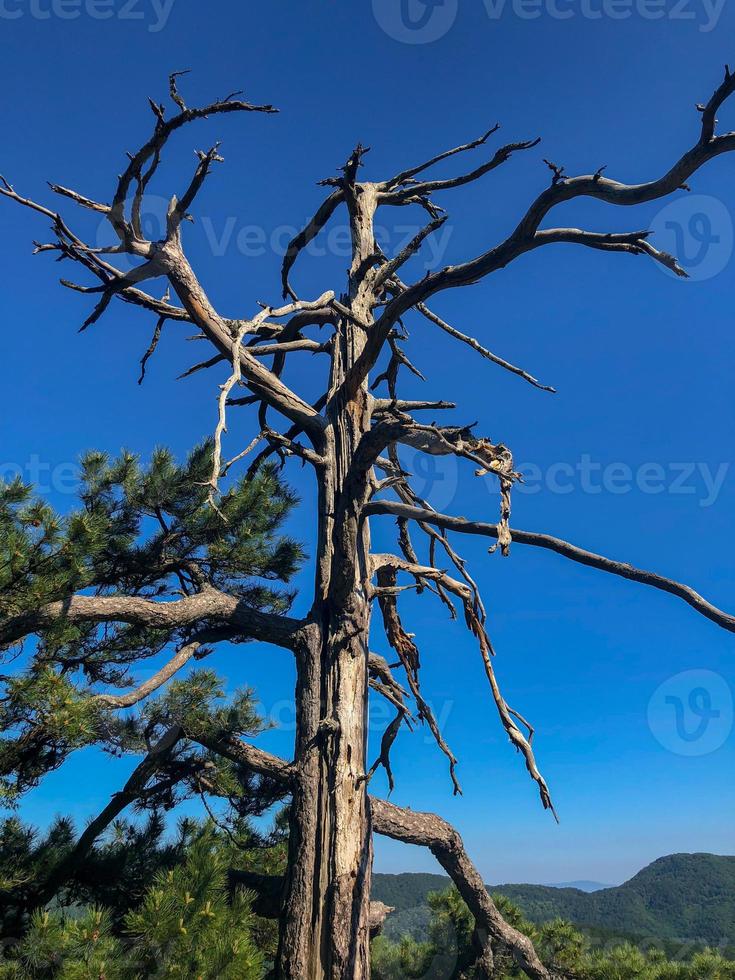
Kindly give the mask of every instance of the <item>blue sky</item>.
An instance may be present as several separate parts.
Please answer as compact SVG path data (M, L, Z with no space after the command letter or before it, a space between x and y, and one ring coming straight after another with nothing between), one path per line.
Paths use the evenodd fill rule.
M631 182L657 177L697 138L697 102L706 101L731 58L735 7L712 0L448 0L432 7L397 0L195 4L192 0L0 0L1 171L21 192L50 202L46 179L76 187L93 198L109 199L126 151L146 140L152 122L146 96L165 99L169 70L192 68L181 88L192 103L242 88L251 100L277 104L279 116L215 119L177 138L147 208L154 228L167 195L181 188L192 170L193 150L221 139L225 160L200 197L196 224L186 229L187 250L217 305L230 315L244 315L277 296L281 243L314 211L324 193L315 182L334 173L358 140L371 146L364 174L379 179L502 123L492 143L543 136L543 143L476 184L441 199L451 214L427 262L460 262L502 238L549 179L543 156L578 174L606 165L608 175ZM701 172L666 212L661 202L621 213L594 201L564 205L559 221L606 232L654 226L661 246L678 250L692 280L678 281L647 259L554 246L525 257L484 283L436 300L438 313L558 389L556 396L537 391L416 321L408 348L428 382L407 381L406 394L457 400L456 418L511 446L529 481L514 503L514 522L686 581L724 608L735 609L733 549L733 232L735 159L721 158ZM457 824L487 881L623 880L653 858L674 851L734 852L733 638L668 596L517 546L505 561L477 541L460 545L485 593L506 697L535 724L538 761L552 788L562 823L556 827L499 726L473 642L430 598L405 602L405 618L422 647L424 689L460 762L464 797L453 799L444 761L423 734L402 736L395 753L397 803L438 810ZM56 284L69 271L31 254L31 240L45 235L43 219L2 203L3 386L6 411L0 454L3 475L20 471L40 484L59 508L72 506L73 462L84 449L129 447L145 455L161 442L181 453L213 429L217 371L174 381L197 356L182 329L169 325L143 387L136 386L138 362L154 325L150 317L119 304L82 337L75 333L90 303ZM80 755L29 796L24 814L42 825L58 811L86 820L122 782L130 764ZM279 727L262 744L289 752L293 668L284 652L256 646L222 653L216 664L232 684L253 684ZM498 511L496 486L451 463L429 470L415 462L425 493L438 508L492 520ZM295 273L300 295L343 286L344 215ZM379 841L377 870L432 870L430 854ZM424 220L408 210L378 216L386 248L396 249ZM309 544L313 531L311 487L296 468L290 476L305 500L294 529ZM310 394L320 366L304 358L288 380ZM244 413L230 428L232 455L250 438L253 422ZM721 112L721 128L735 128L735 104ZM377 544L388 547L391 525L374 528ZM105 233L84 217L81 227L102 242ZM384 718L372 717L374 742Z

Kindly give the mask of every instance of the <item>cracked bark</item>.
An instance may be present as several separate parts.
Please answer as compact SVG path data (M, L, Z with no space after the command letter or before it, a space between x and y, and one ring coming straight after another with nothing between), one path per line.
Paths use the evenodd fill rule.
M369 899L372 858L372 840L365 784L370 610L369 585L369 534L367 524L360 522L360 510L368 491L369 470L355 465L357 448L371 424L366 382L348 394L345 383L365 344L364 330L350 317L342 317L337 323L327 404L323 454L330 464L319 475L319 512L316 599L311 615L314 625L307 642L296 653L298 670L296 759L299 765L292 805L289 869L279 955L281 973L288 978L369 978ZM347 295L340 300L357 320L367 323L372 319L371 294L363 278L355 275L373 250L375 195L368 190L357 194L348 174L345 180L353 248Z

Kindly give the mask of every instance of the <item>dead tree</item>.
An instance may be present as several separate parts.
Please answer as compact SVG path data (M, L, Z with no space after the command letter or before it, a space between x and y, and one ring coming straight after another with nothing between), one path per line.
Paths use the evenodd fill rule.
M459 791L454 758L422 693L419 651L400 614L401 592L408 586L438 597L454 615L456 604L479 650L500 721L537 785L543 807L553 810L550 792L533 755L531 726L504 698L497 680L482 598L450 535L484 535L506 557L513 544L545 548L576 562L672 593L723 628L735 632L735 618L712 605L686 585L589 552L551 536L510 528L510 495L517 478L510 449L464 426L421 422L421 414L455 408L443 400L405 401L397 390L401 369L413 369L406 351L405 319L414 314L540 390L554 391L433 313L428 304L437 293L479 282L526 253L559 242L606 252L645 256L685 276L675 257L656 248L647 230L614 233L552 226L556 206L583 196L626 207L687 190L687 181L708 161L735 148L735 132L715 135L716 114L735 88L735 78L727 69L723 82L703 106L697 139L663 176L628 186L602 173L572 177L551 163L551 182L535 198L510 235L470 261L442 268L410 283L403 268L447 218L438 201L451 189L479 180L540 142L536 139L504 144L477 166L445 180L428 175L434 165L486 146L496 129L381 181L360 179L367 148L358 144L336 176L321 181L329 193L310 221L290 243L282 268L283 305L263 305L247 319L234 319L216 310L187 258L181 230L211 169L221 161L217 145L199 154L196 169L181 196L170 199L165 237L147 241L140 221L144 199L171 136L194 121L232 113L274 113L272 106L251 104L234 95L199 109L186 106L173 75L169 83L175 114L151 100L155 121L150 140L129 158L108 205L54 184L51 190L76 205L104 216L117 236L113 248L90 248L57 211L24 197L3 180L1 194L50 220L54 239L35 248L82 266L88 282L63 284L96 299L82 330L97 322L115 298L155 314L157 325L144 367L167 321L190 322L215 351L199 368L226 362L230 376L220 388L209 500L215 508L223 476L249 452L253 472L268 456L294 457L311 470L318 489L318 531L313 602L305 619L250 614L202 577L194 595L171 601L77 595L0 625L0 642L18 641L60 618L95 623L204 623L292 650L296 665L297 728L293 761L285 762L223 732L206 747L287 785L292 795L289 867L281 895L278 976L291 980L369 977L370 889L373 832L430 849L458 887L477 920L478 963L491 975L493 944L503 943L529 978L549 978L531 943L502 920L458 836L439 816L412 812L368 795L368 784L379 765L392 781L389 750L400 729L419 719L428 726L447 760L455 792ZM428 454L451 455L498 479L499 519L489 524L438 513L416 494L398 456L402 443ZM341 208L348 214L352 251L347 280L314 299L302 299L292 281L293 267L304 250ZM374 224L378 208L423 208L428 223L397 255L386 255L376 243ZM324 392L313 405L283 380L285 361L307 351L325 360ZM386 699L396 711L374 766L366 758L366 721L369 690ZM228 461L222 447L233 406L246 404L257 410L255 438ZM371 553L369 518L396 519L396 553ZM370 652L371 613L375 603L397 666ZM159 673L161 685L186 664L184 656ZM163 300L145 288L156 279L167 283ZM114 263L118 254L134 259L133 271L121 271ZM385 397L371 393L384 381Z

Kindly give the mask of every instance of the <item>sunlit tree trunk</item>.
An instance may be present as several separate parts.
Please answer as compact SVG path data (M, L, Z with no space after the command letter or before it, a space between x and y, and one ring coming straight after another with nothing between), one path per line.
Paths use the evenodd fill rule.
M297 655L298 672L296 758L300 765L291 818L291 863L277 974L287 980L313 980L369 977L369 900L372 854L372 837L366 787L367 712L370 609L369 529L359 514L367 498L370 470L361 467L355 451L371 424L366 380L350 391L349 378L366 340L362 325L371 321L370 294L358 272L374 249L373 218L376 198L368 191L352 196L350 210L353 257L344 303L354 317L343 316L338 323L334 343L324 448L325 464L320 475L316 599L309 638Z

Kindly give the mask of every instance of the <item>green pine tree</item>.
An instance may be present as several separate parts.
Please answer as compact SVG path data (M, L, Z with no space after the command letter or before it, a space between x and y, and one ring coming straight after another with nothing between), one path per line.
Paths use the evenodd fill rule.
M199 798L215 817L235 826L283 799L284 788L201 746L206 735L255 736L264 729L251 689L228 693L224 679L203 663L221 643L246 643L253 637L252 622L262 623L289 610L295 594L289 585L304 556L300 547L284 530L296 500L272 465L261 466L256 474L231 485L212 508L208 500L213 446L205 442L180 465L167 449L156 450L147 466L126 451L115 460L95 451L82 459L80 505L69 514L58 514L18 480L0 485L0 653L5 664L0 683L0 803L11 808L78 749L93 747L105 754L143 759L128 782L79 838L67 820L57 822L42 839L12 818L0 825L0 926L4 935L21 935L33 908L46 906L51 899L63 905L99 902L110 909L114 925L132 906L121 895L141 897L140 881L150 881L152 855L158 847L163 815L187 798ZM131 623L114 609L103 623L75 613L80 598L97 604L142 601L156 621ZM118 826L125 840L92 854L95 841L130 805L153 816L147 823ZM182 600L200 603L192 623L169 623L155 611ZM225 621L206 605L209 595L226 595L237 611ZM153 678L141 685L135 670L153 664ZM31 640L17 641L29 617L35 617ZM39 624L37 611L51 608L55 614Z
M177 977L183 980L259 980L265 971L263 957L250 936L254 920L250 907L251 897L240 890L229 900L227 893L227 854L219 846L210 830L199 836L189 849L185 863L167 872L158 873L139 908L129 914L126 920L127 930L135 941L130 955L144 977Z
M241 891L230 892L227 881L230 853L215 828L210 825L193 833L181 833L182 855L173 867L156 871L139 904L124 917L122 930L116 928L114 915L104 907L92 906L79 910L36 910L23 941L10 951L11 958L0 967L1 980L143 980L147 978L179 977L185 980L258 980L265 974L264 956L253 936L255 922L248 893Z

